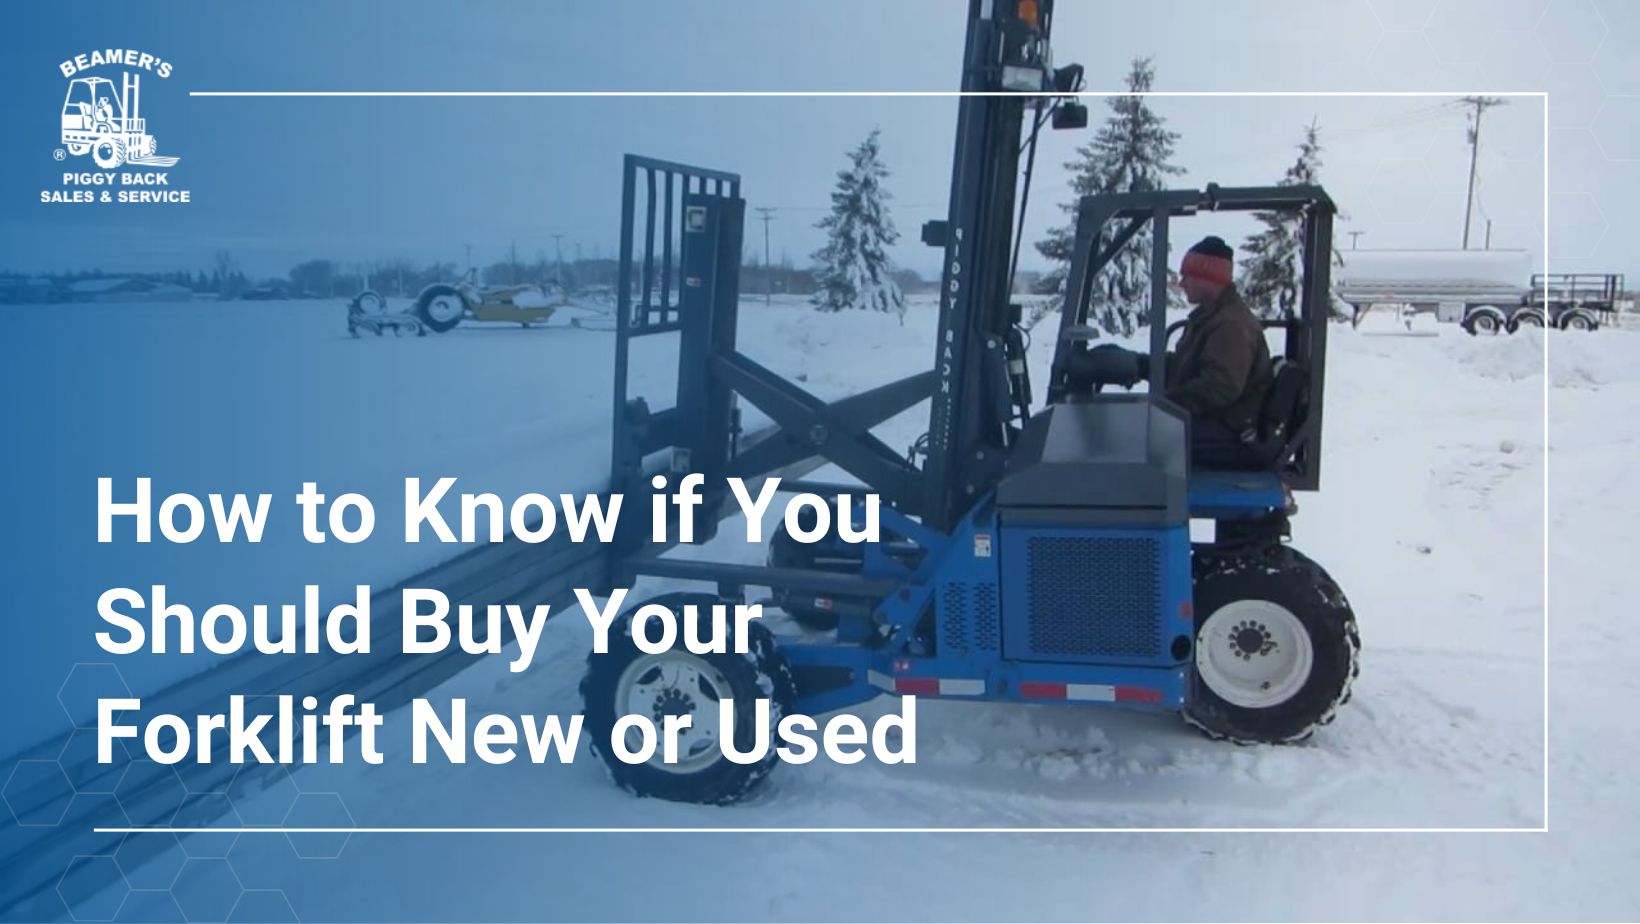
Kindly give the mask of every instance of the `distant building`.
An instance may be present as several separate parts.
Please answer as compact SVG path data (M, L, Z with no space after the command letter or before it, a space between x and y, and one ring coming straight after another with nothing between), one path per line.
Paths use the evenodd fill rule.
M185 301L194 297L191 289L174 283L158 282L137 277L104 277L76 281L68 286L68 296L70 301L112 303Z

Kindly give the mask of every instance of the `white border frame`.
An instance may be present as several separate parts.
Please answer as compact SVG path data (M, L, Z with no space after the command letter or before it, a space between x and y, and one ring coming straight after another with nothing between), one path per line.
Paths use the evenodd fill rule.
M1543 366L1543 662L1543 817L1539 827L1252 827L1248 826L1198 827L509 827L295 827L172 827L168 828L98 827L93 832L125 834L152 832L238 834L333 833L340 834L965 834L1277 834L1328 833L1396 834L1410 833L1449 834L1549 833L1549 396L1548 346L1552 329L1545 324ZM1040 95L1002 91L361 91L191 91L189 97L224 98L448 98L484 97L553 98L617 97L667 98L672 97L780 98L836 97L944 98ZM1455 98L1478 95L1541 99L1543 106L1543 274L1549 274L1549 174L1550 104L1548 91L1084 91L1050 95L1101 99L1127 96L1166 98Z

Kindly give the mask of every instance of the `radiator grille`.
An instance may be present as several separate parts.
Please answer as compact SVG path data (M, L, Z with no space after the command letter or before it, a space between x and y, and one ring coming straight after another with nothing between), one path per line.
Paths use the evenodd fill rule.
M1106 656L1147 658L1159 655L1160 542L1144 538L1092 538L1037 536L1028 541L1029 650L1037 656Z
M941 650L954 655L965 655L969 653L969 645L967 629L967 617L968 585L961 583L952 583L945 586L941 603Z
M1000 652L1001 646L997 585L986 583L977 586L974 595L974 648L981 652L991 653Z
M977 653L998 653L1001 647L1000 619L997 586L986 582L955 582L945 586L939 601L940 643L942 653L959 656Z

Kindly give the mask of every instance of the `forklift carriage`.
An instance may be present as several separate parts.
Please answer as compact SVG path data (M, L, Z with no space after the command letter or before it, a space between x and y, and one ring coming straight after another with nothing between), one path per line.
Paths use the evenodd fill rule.
M1075 250L1045 406L1033 410L1016 305L1008 304L1012 232L1024 121L1078 124L1057 111L1080 69L1046 70L1046 37L1052 4L972 1L964 90L984 91L1035 66L1042 92L966 96L961 100L950 219L923 230L946 254L934 368L838 401L823 402L736 349L744 206L737 175L633 156L625 158L614 398L611 489L647 498L655 474L704 476L704 512L721 511L728 499L727 479L789 475L833 463L860 484L783 480L782 489L826 495L876 493L882 501L880 542L800 544L782 530L773 538L768 566L665 558L644 523L620 541L608 585L626 586L642 575L701 583L702 590L657 598L671 608L744 601L748 587L770 587L778 604L809 630L779 635L754 622L751 655L646 654L616 632L607 653L590 655L582 689L592 741L605 740L623 715L692 715L677 762L631 765L602 754L619 784L641 795L717 804L737 800L773 768L775 753L754 764L733 763L720 754L718 702L734 700L734 742L744 751L755 732L754 700L772 699L769 733L782 715L838 710L885 693L974 700L1107 705L1176 712L1212 736L1246 743L1299 741L1333 718L1356 671L1358 640L1350 605L1324 570L1285 544L1292 491L1318 488L1333 204L1318 187L1176 190L1087 197L1080 202ZM1188 415L1158 394L1076 393L1065 366L1100 269L1148 224L1153 242L1150 342L1151 382L1164 380L1168 238L1174 218L1233 208L1288 211L1303 215L1306 271L1299 311L1282 321L1287 376L1297 378L1288 419L1272 433L1271 466L1258 472L1191 470ZM930 425L921 462L892 450L871 428L929 399ZM677 374L660 388L639 389L630 376L635 346L676 340ZM1214 541L1192 545L1191 519L1216 521ZM773 424L746 435L741 400Z

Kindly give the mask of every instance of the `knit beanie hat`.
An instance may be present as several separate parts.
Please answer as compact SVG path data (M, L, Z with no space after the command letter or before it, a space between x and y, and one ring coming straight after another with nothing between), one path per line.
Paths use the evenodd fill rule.
M1232 283L1234 251L1221 237L1209 236L1190 248L1183 259L1180 271L1181 277L1193 278L1222 286Z

